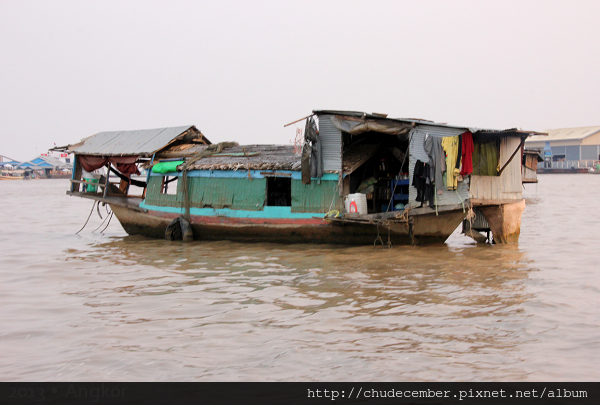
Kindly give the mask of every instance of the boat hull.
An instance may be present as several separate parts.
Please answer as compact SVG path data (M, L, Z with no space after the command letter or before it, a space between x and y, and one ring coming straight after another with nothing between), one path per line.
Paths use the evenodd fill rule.
M420 244L443 243L461 223L466 215L461 209L437 214L433 213L415 216L408 222L385 221L379 225L375 223L337 223L318 218L289 219L281 218L236 218L221 216L190 216L195 240L227 240L245 242L310 243L345 244L349 245L386 244L390 241L394 244ZM150 210L143 212L126 207L112 204L111 208L127 233L131 235L140 235L156 238L164 238L167 225L181 214Z

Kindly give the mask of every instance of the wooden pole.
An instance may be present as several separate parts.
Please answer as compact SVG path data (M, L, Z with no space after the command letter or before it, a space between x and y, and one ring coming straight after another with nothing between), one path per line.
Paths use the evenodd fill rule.
M78 158L76 154L74 157L73 169L72 178L74 180L79 180L81 179L82 171L82 167L78 160ZM72 183L71 186L71 192L79 192L80 187L78 183Z
M314 113L310 115L297 120L283 126L285 127L289 126L298 122L302 121L315 115Z
M107 174L105 182L105 187L104 191L103 198L106 198L108 194L109 183L110 173L110 163L111 162L107 163Z
M498 174L498 176L500 176L504 170L512 160L516 154L522 147L526 139L527 138L522 138L522 141L513 153L509 159L500 170Z

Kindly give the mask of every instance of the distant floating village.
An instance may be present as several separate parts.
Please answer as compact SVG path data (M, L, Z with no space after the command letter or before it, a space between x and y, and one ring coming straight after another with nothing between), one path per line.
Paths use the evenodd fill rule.
M51 179L52 178L72 178L72 161L73 157L66 153L50 151L26 162L21 162L6 156L0 155L0 168L1 170L0 179L5 180Z

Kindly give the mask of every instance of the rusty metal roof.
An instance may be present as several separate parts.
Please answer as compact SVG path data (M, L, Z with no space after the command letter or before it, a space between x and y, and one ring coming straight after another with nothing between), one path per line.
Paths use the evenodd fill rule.
M544 132L540 132L517 129L516 128L503 130L478 128L472 127L449 125L445 123L435 123L437 122L422 119L404 118L391 118L386 114L374 113L370 114L365 112L334 110L313 110L313 114L320 115L333 115L341 117L351 117L355 121L360 120L364 121L369 120L375 120L415 125L425 125L433 127L460 129L465 131L469 130L473 133L480 132L488 135L505 136L515 136L548 135Z
M161 128L144 130L122 131L101 132L90 137L83 139L80 143L68 146L68 151L77 154L101 156L149 156L187 135L197 138L201 138L209 144L210 143L195 126L191 125L186 126Z

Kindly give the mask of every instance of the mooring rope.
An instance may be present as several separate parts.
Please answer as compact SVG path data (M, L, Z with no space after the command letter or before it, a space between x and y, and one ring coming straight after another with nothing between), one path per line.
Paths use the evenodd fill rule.
M77 232L74 234L79 234L86 226L88 223L92 213L98 202L96 201L95 200L92 206L92 209L91 209L87 219L82 228Z
M329 210L331 213L333 205L338 194L339 187L340 183L342 180L343 176L340 176L340 179L336 184L333 191L333 196L332 201L330 205Z
M473 207L469 207L468 213L467 214L465 218L466 219L471 223L469 224L473 224L475 220L476 216L475 211L474 213Z
M107 207L107 214L106 218L104 218L103 222L95 229L91 232L93 233L95 232L103 226L108 219L108 223L110 223L110 218L111 218L113 213L112 211L108 211L108 204ZM100 232L101 234L106 228L106 227ZM108 224L107 225L108 227Z
M458 197L462 205L463 214L465 211L466 213L465 208L464 202L463 200L460 196L457 189L456 191L455 189L456 194Z
M114 212L111 212L108 218L108 221L106 225L102 230L102 231L99 232L102 233L108 228L108 227L113 216L114 216Z

